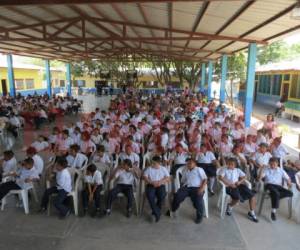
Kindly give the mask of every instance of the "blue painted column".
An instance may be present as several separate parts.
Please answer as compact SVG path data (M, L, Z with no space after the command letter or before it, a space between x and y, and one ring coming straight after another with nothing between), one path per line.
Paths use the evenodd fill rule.
M227 55L223 55L222 58L221 73L221 77L220 94L220 102L225 102L225 90L227 74L227 63L228 59Z
M211 61L209 61L208 66L208 84L207 95L209 102L212 98L212 88L213 72L213 62Z
M72 95L72 91L71 78L71 65L72 64L68 63L66 65L66 72L67 88L67 92L68 96L71 96Z
M245 104L244 112L245 116L245 127L250 127L251 122L251 118L253 106L253 99L255 80L255 68L256 62L257 48L257 44L255 43L250 43L248 49L248 55L247 76L246 83Z
M50 98L52 95L52 91L51 76L50 66L50 62L47 58L47 60L45 60L45 69L46 77L47 89L47 93L49 96Z
M206 65L204 62L202 63L201 76L200 91L203 91L204 89L205 84L206 70Z
M7 57L8 76L9 88L9 90L10 96L15 97L16 95L15 81L14 76L13 63L13 59L11 54L8 54Z

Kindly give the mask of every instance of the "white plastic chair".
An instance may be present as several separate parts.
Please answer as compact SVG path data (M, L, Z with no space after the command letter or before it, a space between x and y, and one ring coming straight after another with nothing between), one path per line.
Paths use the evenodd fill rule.
M70 171L72 182L72 189L70 193L67 194L69 195L67 196L72 197L73 201L74 212L77 217L78 215L78 208L79 206L78 201L79 185L81 181L82 177L82 173L78 169L72 168L68 168L69 173ZM50 215L50 211L51 205L49 200L48 209L48 215ZM50 188L50 183L51 182L47 181L47 188ZM56 196L56 194L54 194L51 196Z
M133 188L133 194L135 202L136 215L138 216L139 212L139 197L140 183L140 179L135 178L135 180ZM113 189L115 185L116 181L116 179L114 178L110 180L109 185L109 190ZM120 198L124 197L124 195L123 193L119 193L118 196L118 198Z
M1 211L3 211L5 206L7 203L7 197L10 195L14 194L18 195L20 200L22 200L22 203L24 208L25 214L29 214L29 205L28 192L31 191L35 200L36 203L38 203L38 197L35 189L33 184L33 186L32 187L28 189L12 190L4 197L3 196L1 207ZM3 179L5 183L5 181L7 180Z
M264 183L263 181L260 181L260 192L259 190L260 196L260 200L259 204L258 215L261 215L263 208L264 202L266 198L270 198L270 194L268 190L265 190ZM288 209L289 217L287 218L291 219L292 217L293 201L292 203L293 197L288 197Z
M179 167L176 172L176 176L174 182L175 189L175 193L180 189L181 185L180 178L180 174L181 176L184 168L185 167ZM207 218L209 218L209 214L208 199L208 189L206 184L205 191L203 197L204 204L205 216Z
M226 185L218 178L217 177L218 182L221 186L220 193L219 191L217 206L220 210L220 217L223 219L225 215L226 208L228 204L231 199L231 198L226 192ZM249 181L245 180L244 183L250 190L252 187L251 183ZM217 169L217 176L218 176L221 170L225 168L224 167Z
M296 184L292 184L292 188L291 189L294 195L293 194L292 203L293 203L292 208L293 209L292 212L295 217L297 223L300 223L300 191L297 189ZM299 180L296 177L296 183L300 184Z

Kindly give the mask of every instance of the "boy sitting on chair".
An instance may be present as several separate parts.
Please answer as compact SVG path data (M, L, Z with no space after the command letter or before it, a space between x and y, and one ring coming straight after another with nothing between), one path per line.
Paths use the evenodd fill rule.
M146 169L143 175L143 179L145 180L146 184L146 188L145 192L151 208L152 210L152 214L155 218L155 222L158 222L160 220L161 212L161 207L166 195L166 189L165 185L169 182L169 173L167 169L161 165L161 158L158 156L154 156L152 159L152 165Z
M132 205L134 197L133 194L133 187L135 179L140 177L140 171L138 167L133 165L130 159L125 159L113 172L111 176L110 181L115 178L117 184L114 188L110 190L108 194L106 215L110 215L111 211L112 203L117 197L119 193L123 193L127 198L127 218L131 217L132 213Z
M96 213L100 215L100 193L102 189L103 185L103 182L101 173L94 164L92 164L87 167L86 172L84 179L84 182L85 186L82 192L82 200L83 204L84 214L85 215L88 209L88 204L93 202L94 201L95 203Z
M263 169L259 177L259 180L263 180L265 185L265 190L268 190L270 193L272 209L271 214L271 218L274 222L276 219L276 211L279 207L279 201L284 198L293 196L293 193L289 190L283 187L283 181L286 181L288 187L291 187L291 182L290 178L287 174L283 169L279 167L277 158L273 157L269 160L269 166Z
M10 181L0 184L0 201L4 197L12 190L19 190L24 189L28 190L32 188L33 186L33 182L39 180L39 176L37 171L34 167L34 162L32 158L26 158L23 166L18 173L16 172L12 172L7 175L7 176L11 176L16 178L16 181Z
M43 196L41 204L41 208L40 211L42 212L46 211L49 201L49 197L53 194L57 194L54 203L55 208L59 211L60 218L63 219L67 217L70 213L70 209L64 204L68 197L68 193L70 193L72 189L72 181L71 176L67 167L68 165L67 161L64 157L59 157L56 162L56 163L55 167L57 172L56 175L56 186L51 187L47 189L46 190Z
M232 213L232 208L240 201L249 200L250 211L248 213L248 218L254 222L259 222L255 214L256 201L255 197L255 193L251 190L243 183L246 179L245 173L240 169L236 168L237 162L235 158L229 158L227 161L227 166L221 169L218 175L219 180L221 180L226 186L226 193L231 197L231 201L227 207L226 213L229 217Z
M199 225L202 221L203 215L203 197L207 183L207 177L203 169L198 167L195 159L189 158L187 160L187 165L183 168L181 180L182 184L183 184L175 194L174 197L170 214L171 217L173 217L176 211L185 198L189 196L193 203L193 205L196 210L196 216L195 223Z

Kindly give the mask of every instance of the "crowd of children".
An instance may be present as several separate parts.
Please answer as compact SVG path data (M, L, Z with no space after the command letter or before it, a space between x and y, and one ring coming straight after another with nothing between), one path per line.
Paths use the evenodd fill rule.
M105 214L110 215L113 202L120 192L127 197L127 216L131 217L134 198L133 194L137 181L145 186L145 195L151 208L153 219L158 223L162 213L162 206L168 193L174 191L172 183L176 176L178 169L182 170L181 186L174 194L168 214L174 218L182 200L189 196L196 211L195 223L201 223L203 215L203 196L207 184L210 197L216 193L216 180L223 182L226 186L226 193L232 198L225 211L228 216L232 214L234 206L240 201L249 200L249 219L254 222L258 222L255 212L256 204L256 194L261 179L270 194L272 206L271 219L276 221L276 211L279 206L279 200L294 195L289 189L293 180L300 191L300 164L286 161L287 152L276 130L276 124L272 115L268 115L267 119L262 128L257 131L244 128L244 117L232 112L222 104L207 100L201 93L168 93L161 95L145 95L137 92L120 95L111 100L108 111L96 108L94 112L82 116L77 122L66 124L62 127L54 126L49 136L41 135L37 141L33 142L27 150L27 158L22 169L27 170L25 174L17 168L17 162L12 151L5 151L2 165L2 178L3 182L0 186L0 199L10 190L24 187L17 181L21 179L28 183L40 178L45 170L38 153L47 150L57 158L51 169L56 177L55 185L47 188L42 198L41 211L46 211L51 194L57 194L54 204L63 219L71 212L65 202L74 185L69 169L76 169L83 174L82 201L84 215L88 210L89 204L93 203L97 213L101 214L100 193L106 191ZM65 111L69 108L75 109L77 101L70 98L51 101L45 97L35 97L35 99L8 99L0 104L1 110L11 106L15 108L30 104L39 110L46 105L49 111L56 107ZM105 190L106 176L109 182L115 181L110 190ZM100 171L102 166L108 166L108 172ZM252 183L252 189L245 184L247 179ZM4 179L9 177L13 177L8 182ZM30 171L32 167L37 171Z

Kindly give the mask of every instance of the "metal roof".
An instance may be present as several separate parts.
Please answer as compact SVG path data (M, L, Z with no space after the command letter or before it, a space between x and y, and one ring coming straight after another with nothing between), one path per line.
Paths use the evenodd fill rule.
M96 58L106 60L111 59L116 60L131 57L142 60L157 58L171 58L181 60L205 61L218 58L223 54L229 54L247 47L250 42L265 44L300 29L300 22L290 17L292 9L296 6L298 0L205 0L199 1L157 0L151 1L123 0L6 0L0 0L0 52L54 59L69 60L78 60L90 58Z

